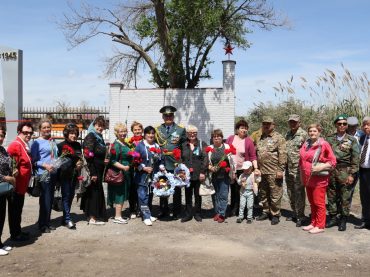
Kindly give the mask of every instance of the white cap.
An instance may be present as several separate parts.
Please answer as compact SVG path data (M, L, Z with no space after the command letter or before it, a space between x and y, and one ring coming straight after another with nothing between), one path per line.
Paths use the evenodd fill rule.
M249 161L245 161L244 163L243 161L242 169L248 169L252 167L252 163Z

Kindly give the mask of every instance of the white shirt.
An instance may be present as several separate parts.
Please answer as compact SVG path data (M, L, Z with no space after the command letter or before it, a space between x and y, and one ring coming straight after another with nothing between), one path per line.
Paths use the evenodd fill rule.
M370 168L370 137L368 136L367 135L364 141L364 143L361 149L361 152L360 157L362 156L361 153L362 154L364 146L366 142L367 139L368 146L366 154L364 163L360 164L360 167L363 168Z

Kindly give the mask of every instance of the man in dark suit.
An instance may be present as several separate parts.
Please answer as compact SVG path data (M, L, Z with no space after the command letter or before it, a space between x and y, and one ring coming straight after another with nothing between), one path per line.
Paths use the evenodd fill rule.
M176 108L172 106L164 106L159 111L162 115L164 123L156 127L156 141L160 146L165 156L165 167L167 171L173 173L177 163L180 161L175 159L173 149L179 149L181 145L186 139L186 133L184 127L179 125L174 122L174 113L176 112ZM173 198L173 219L177 220L180 215L181 211L181 188L177 187L176 186L175 191ZM168 198L160 198L160 212L159 218L169 216L168 202Z
M365 134L360 138L361 149L360 158L360 201L361 199L363 221L361 225L355 226L355 229L370 229L370 144L370 117L367 116L363 118L362 128Z

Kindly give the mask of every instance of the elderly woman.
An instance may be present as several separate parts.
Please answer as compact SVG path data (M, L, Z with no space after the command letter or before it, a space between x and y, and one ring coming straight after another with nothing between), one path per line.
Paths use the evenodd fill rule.
M109 157L110 156L109 164L117 171L122 171L124 175L124 181L120 184L114 184L108 183L108 200L107 198L108 205L112 207L115 206L115 216L112 222L119 224L126 224L129 222L127 220L122 218L122 210L124 202L128 199L131 180L130 165L132 158L128 153L130 150L129 146L124 142L128 132L125 124L119 122L115 124L114 128L114 132L117 138L111 146Z
M211 180L216 192L214 196L214 206L216 214L214 217L214 221L221 223L225 221L228 198L228 194L230 182L230 179L235 179L235 167L233 162L232 155L233 153L235 156L235 149L231 146L223 142L223 132L219 129L215 129L212 133L212 140L213 144L211 146L207 147L206 151L208 154L208 169L211 174Z
M79 134L79 129L76 124L70 123L65 125L63 132L63 135L65 139L64 141L58 144L58 150L59 156L63 156L65 158L65 162L61 165L58 171L58 177L61 185L62 203L63 212L62 225L66 227L71 230L75 230L76 228L75 224L72 220L70 212L73 199L74 198L76 185L78 181L78 172L82 164L81 160L82 156L81 144L77 141Z
M232 156L236 169L236 179L243 173L242 166L245 161L249 161L252 162L255 174L259 175L260 173L258 169L257 162L256 150L253 142L247 135L248 130L249 126L245 120L241 119L235 125L235 134L228 137L226 144L233 145L236 150L236 154ZM230 191L231 195L230 202L230 212L231 216L236 216L239 210L240 194L240 187L234 179L230 186Z
M139 213L138 200L137 188L137 184L133 181L131 184L129 194L129 201L130 217L131 219L135 219ZM134 135L127 141L129 141L129 145L132 150L134 150L137 145L143 140L143 126L140 122L134 121L131 125L131 131ZM130 172L134 173L134 170ZM133 179L134 181L133 177L132 175L132 181Z
M5 149L2 145L6 134L6 130L4 126L0 126L0 182L5 182L15 185L15 179L13 175L12 166L12 161ZM5 195L0 195L0 256L7 255L12 248L12 247L4 245L1 240L1 237L5 221L6 213L6 205L7 197L12 197Z
M192 199L193 193L195 200L195 212L194 219L199 222L203 221L202 220L201 213L201 202L202 198L199 194L200 183L205 180L205 176L207 169L207 163L208 159L205 151L207 146L205 142L197 138L198 129L195 126L189 125L186 129L187 140L181 145L182 151L182 161L189 169L191 176L190 182L190 186L185 189L186 215L180 220L183 222L190 221L193 217Z
M326 216L325 196L327 187L329 182L329 171L336 167L336 158L328 142L327 142L322 138L320 136L322 129L319 124L311 124L308 128L308 134L309 138L303 145L300 150L300 157L301 179L306 188L307 196L311 206L311 221L310 225L303 227L303 230L307 231L312 234L316 234L324 232Z
M39 124L40 137L34 141L31 147L31 155L33 164L41 184L41 194L39 200L40 205L38 223L39 230L43 233L50 233L51 230L55 230L55 227L50 225L50 220L56 180L57 172L53 167L53 163L58 156L58 149L55 141L51 137L52 123L47 119L42 119Z
M153 195L150 184L153 175L159 171L159 167L163 162L163 158L161 154L161 150L159 145L155 141L155 129L151 126L147 126L144 130L144 140L140 142L137 146L135 151L139 153L141 158L141 163L138 167L137 172L135 176L135 181L138 185L137 192L139 203L140 208L143 219L144 224L150 227L156 218L151 215L151 206Z
M107 218L104 194L103 185L102 186L104 168L108 160L106 160L106 146L102 134L105 129L106 123L104 117L97 117L91 124L88 129L88 133L84 140L83 147L83 154L86 159L90 173L91 179L91 185L86 190L81 199L81 208L84 212L88 220L88 224L93 225L104 225Z

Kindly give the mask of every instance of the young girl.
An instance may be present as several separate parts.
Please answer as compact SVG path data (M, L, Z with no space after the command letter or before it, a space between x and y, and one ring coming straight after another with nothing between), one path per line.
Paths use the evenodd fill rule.
M255 175L252 171L253 169L251 161L244 161L242 167L243 173L239 177L237 182L241 186L240 191L240 202L239 215L236 222L241 223L244 218L244 209L247 204L247 224L251 224L252 222L253 211L254 195L255 193L257 196L258 188L258 184L261 180L261 176Z

